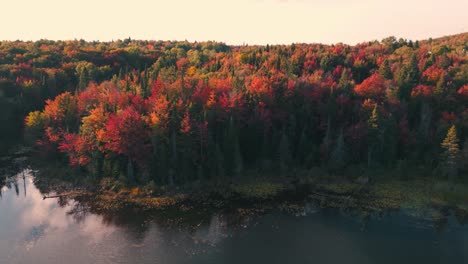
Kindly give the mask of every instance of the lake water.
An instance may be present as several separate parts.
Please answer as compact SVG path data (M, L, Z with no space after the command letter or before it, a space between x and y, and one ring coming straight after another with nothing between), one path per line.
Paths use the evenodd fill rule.
M86 207L72 200L48 199L43 200L43 194L35 187L34 180L29 171L25 171L14 178L10 178L1 190L0 205L0 263L42 263L46 264L67 263L245 263L407 263L454 263L468 263L468 226L459 224L454 217L450 217L443 228L435 228L432 220L413 217L400 212L366 218L361 217L357 214L345 213L339 210L319 209L307 204L302 214L292 215L278 212L257 216L241 217L237 214L200 212L179 217L128 211L107 215L91 213Z

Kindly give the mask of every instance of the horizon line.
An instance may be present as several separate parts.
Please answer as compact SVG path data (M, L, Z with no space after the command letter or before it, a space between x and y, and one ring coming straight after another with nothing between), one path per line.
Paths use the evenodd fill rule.
M224 41L216 40L190 40L186 39L182 40L172 39L155 39L147 38L149 39L134 38L133 39L131 35L125 38L119 38L107 40L90 40L85 38L63 39L50 39L46 38L32 39L24 40L26 39L0 39L0 42L27 42L50 41L62 42L71 41L84 41L88 43L94 42L105 43L111 43L119 41L124 41L128 39L132 41L143 41L166 42L177 42L200 43L205 43L209 42L222 43L228 46L262 46L271 45L275 46L297 44L306 44L311 45L315 44L328 45L336 45L341 44L351 46L355 46L361 44L372 42L380 42L384 39L394 37L398 41L402 39L408 41L423 41L431 39L438 39L455 36L459 35L468 34L468 31L458 33L452 34L447 34L436 36L431 36L431 37L415 39L400 37L394 35L390 35L379 40L380 39L365 40L358 42L353 43L341 42L325 43L327 42L308 42L294 41L286 43L285 42L281 43L267 43L263 44L243 42L242 44L236 43L229 43Z

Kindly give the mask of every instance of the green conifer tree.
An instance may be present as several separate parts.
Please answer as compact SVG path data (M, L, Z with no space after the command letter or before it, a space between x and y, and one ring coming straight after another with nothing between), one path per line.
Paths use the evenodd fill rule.
M441 146L444 150L441 157L443 169L447 176L453 188L453 183L458 171L459 159L460 152L459 145L459 140L457 134L455 124L448 131L446 137L441 144Z
M344 168L346 164L346 151L343 133L342 129L339 134L334 147L331 153L330 158L329 167L333 170L340 170Z
M389 80L393 79L393 74L390 67L389 62L386 58L380 67L379 70L379 74L385 78L385 79Z
M378 143L379 131L380 126L379 125L379 117L377 105L376 105L373 110L368 120L368 164L369 168L372 164L374 159L373 160L374 151L376 148Z

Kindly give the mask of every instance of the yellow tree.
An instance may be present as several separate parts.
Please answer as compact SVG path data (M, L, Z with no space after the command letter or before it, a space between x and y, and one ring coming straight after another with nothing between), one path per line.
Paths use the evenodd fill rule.
M449 129L446 137L441 144L441 147L445 150L442 154L442 164L445 172L448 176L453 188L453 181L457 174L458 169L459 157L460 153L459 144L459 140L457 136L455 124Z

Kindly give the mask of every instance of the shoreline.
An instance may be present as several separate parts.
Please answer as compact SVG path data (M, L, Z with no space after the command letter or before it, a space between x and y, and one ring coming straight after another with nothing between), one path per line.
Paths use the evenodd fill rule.
M275 208L288 212L299 213L307 202L321 208L335 208L347 210L355 210L366 213L380 213L398 210L407 210L417 215L429 215L435 219L441 219L450 211L456 212L468 221L468 183L462 179L451 188L448 182L432 176L425 176L424 171L417 172L415 167L405 171L406 176L390 170L384 173L370 170L365 172L365 177L334 175L318 170L306 172L298 171L292 176L272 176L266 172L260 177L251 177L256 171L246 172L243 177L223 181L206 181L192 183L177 187L159 186L151 181L145 185L130 186L112 178L93 178L76 172L67 167L50 164L30 159L27 167L38 168L34 176L36 185L44 195L51 194L57 198L73 199L86 204L91 210L101 212L113 212L125 209L130 209L143 212L173 210L187 211L192 210L208 210L243 209L257 211L263 211Z
M110 213L129 209L135 212L163 212L174 211L182 213L193 211L211 211L234 210L241 211L246 214L255 214L269 212L277 209L283 212L299 215L303 213L307 204L312 204L316 207L324 209L332 208L359 212L365 215L375 213L384 213L404 210L417 217L430 218L437 222L443 222L448 215L453 213L464 222L468 220L468 199L463 196L456 196L462 193L468 195L464 190L468 189L466 185L456 185L455 195L447 196L445 190L446 186L442 183L437 183L436 186L419 180L406 182L396 181L363 185L352 183L325 183L288 185L268 182L240 184L200 190L190 192L175 192L157 195L151 193L143 187L123 188L119 190L109 189L109 182L101 182L98 190L88 192L74 198L78 202L87 204L93 212Z

